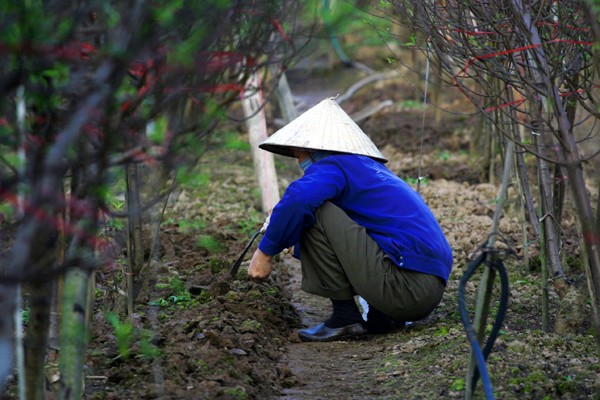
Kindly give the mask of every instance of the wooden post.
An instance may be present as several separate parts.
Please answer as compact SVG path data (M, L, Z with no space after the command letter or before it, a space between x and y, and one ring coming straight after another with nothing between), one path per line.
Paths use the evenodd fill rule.
M254 164L261 193L261 202L263 212L267 212L273 208L280 198L276 173L274 163L274 158L272 153L259 149L258 145L264 141L268 137L261 89L260 78L259 74L255 72L249 78L246 84L246 89L242 95L241 99L247 126L249 133L249 142L251 147Z

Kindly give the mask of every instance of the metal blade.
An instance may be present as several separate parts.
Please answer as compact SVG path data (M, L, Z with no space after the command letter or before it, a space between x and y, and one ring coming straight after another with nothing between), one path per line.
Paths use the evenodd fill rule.
M232 266L230 270L230 273L231 277L235 277L243 260L245 255L252 245L257 236L261 233L260 229L259 231L255 232L250 240L239 257L236 261Z

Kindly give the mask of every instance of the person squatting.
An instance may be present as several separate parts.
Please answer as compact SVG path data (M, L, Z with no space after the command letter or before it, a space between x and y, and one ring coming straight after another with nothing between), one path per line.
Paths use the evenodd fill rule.
M406 321L416 321L429 315L440 302L452 267L452 250L432 212L417 192L383 165L388 161L370 139L332 97L319 103L273 134L258 147L264 150L297 159L304 175L290 184L268 218L264 235L250 262L248 274L252 280L261 281L271 274L273 256L293 246L294 256L300 259L302 274L301 290L332 300L332 315L320 325L297 331L302 341L329 341L366 335L392 332L403 326ZM365 322L354 297L359 296L366 301L368 310Z

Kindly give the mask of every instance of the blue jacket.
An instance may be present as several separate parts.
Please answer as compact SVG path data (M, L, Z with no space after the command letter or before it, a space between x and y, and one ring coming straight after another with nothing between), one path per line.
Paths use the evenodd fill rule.
M325 201L330 201L346 212L349 217L362 226L394 263L400 267L438 276L447 281L452 267L452 251L436 219L418 193L381 163L365 156L339 154L329 156L313 164L305 170L304 176L290 184L279 203L274 207L268 227L259 245L260 250L269 255L274 255L298 243L303 229L311 227L315 220L315 212Z

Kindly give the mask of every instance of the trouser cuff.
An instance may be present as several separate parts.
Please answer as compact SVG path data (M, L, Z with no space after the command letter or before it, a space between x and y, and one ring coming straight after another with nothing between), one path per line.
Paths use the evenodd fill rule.
M325 288L319 285L303 280L301 286L302 290L308 293L335 300L346 300L351 299L355 295L354 291L352 287L340 288Z

